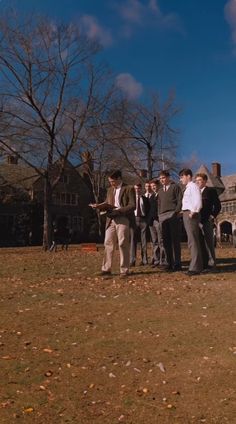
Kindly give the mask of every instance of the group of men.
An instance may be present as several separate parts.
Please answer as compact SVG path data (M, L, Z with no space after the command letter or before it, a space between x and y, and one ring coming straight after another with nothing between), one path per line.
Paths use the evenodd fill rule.
M108 178L110 184L105 202L91 205L94 209L106 210L106 227L104 244L105 248L102 269L102 275L110 275L112 270L113 256L118 241L120 257L120 278L127 277L130 267L136 266L137 246L140 234L141 258L141 265L148 265L147 246L147 235L149 230L152 247L151 267L160 267L169 272L181 271L181 216L187 235L191 259L187 273L190 277L215 268L216 264L215 260L214 237L213 233L214 227L214 219L219 213L221 206L216 190L211 187L207 187L207 174L196 174L194 183L191 169L185 168L179 172L180 184L171 180L169 172L165 170L160 172L159 179L150 181L145 184L145 193L142 195L142 185L138 181L133 187L122 182L122 175L120 169L111 173Z

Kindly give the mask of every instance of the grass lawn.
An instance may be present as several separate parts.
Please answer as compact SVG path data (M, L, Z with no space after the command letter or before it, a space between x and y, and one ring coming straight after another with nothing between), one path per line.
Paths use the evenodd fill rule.
M71 246L67 252L62 251L46 253L39 248L0 249L0 256L0 424L24 423L51 424L113 424L117 423L140 424L236 423L236 249L224 248L217 250L219 272L192 277L187 277L183 272L169 273L148 266L132 268L132 273L127 280L120 280L116 261L113 277L107 279L99 276L103 252L102 247L96 252L82 252L79 246ZM184 248L183 253L184 264L187 265L188 253Z

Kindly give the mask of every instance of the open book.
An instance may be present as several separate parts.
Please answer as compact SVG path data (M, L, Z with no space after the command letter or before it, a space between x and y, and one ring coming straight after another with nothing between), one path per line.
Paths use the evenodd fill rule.
M115 208L115 206L105 202L98 204L95 205L97 206L93 206L91 203L90 206L101 211L107 211L111 210Z

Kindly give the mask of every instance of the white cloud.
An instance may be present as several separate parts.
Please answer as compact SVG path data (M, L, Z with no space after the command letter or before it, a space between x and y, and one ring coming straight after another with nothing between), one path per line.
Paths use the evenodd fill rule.
M226 3L224 11L225 11L225 17L227 22L228 22L231 29L231 34L233 42L236 44L236 0L228 0L228 2Z
M128 32L129 36L133 31L134 27L141 26L157 25L159 28L166 29L172 29L183 32L183 29L179 17L176 13L168 13L166 14L161 11L157 0L146 0L146 4L142 3L141 0L125 0L119 3L117 9L121 17L125 23L125 36Z
M129 98L127 99L133 100L137 99L142 93L143 92L143 88L142 84L135 80L135 79L131 74L127 73L120 73L116 78L116 84L119 89Z
M156 0L150 0L148 5L149 9L156 13L160 13L160 10Z
M141 23L142 19L142 15L145 8L140 2L139 0L127 0L125 3L121 4L118 8L121 16L124 20L135 23Z
M102 27L98 22L97 18L91 15L83 15L80 20L81 24L82 24L82 28L88 38L92 40L97 40L101 45L105 47L109 47L113 42L112 36L110 31Z

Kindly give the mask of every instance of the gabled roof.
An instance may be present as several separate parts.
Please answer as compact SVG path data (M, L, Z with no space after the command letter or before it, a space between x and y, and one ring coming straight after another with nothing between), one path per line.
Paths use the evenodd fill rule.
M235 200L236 198L236 174L231 175L222 177L222 180L225 186L225 191L220 196L220 200L222 201L226 201ZM234 188L235 186L235 190L230 190L230 188Z
M16 164L1 163L0 166L0 171L1 185L8 185L16 187L23 188L27 190L31 189L34 182L39 176L34 170L34 169L26 165Z
M223 177L220 177L214 176L204 164L202 164L196 173L204 173L206 174L208 178L207 185L210 187L214 187L217 191L219 195L225 190L224 182L223 181Z

